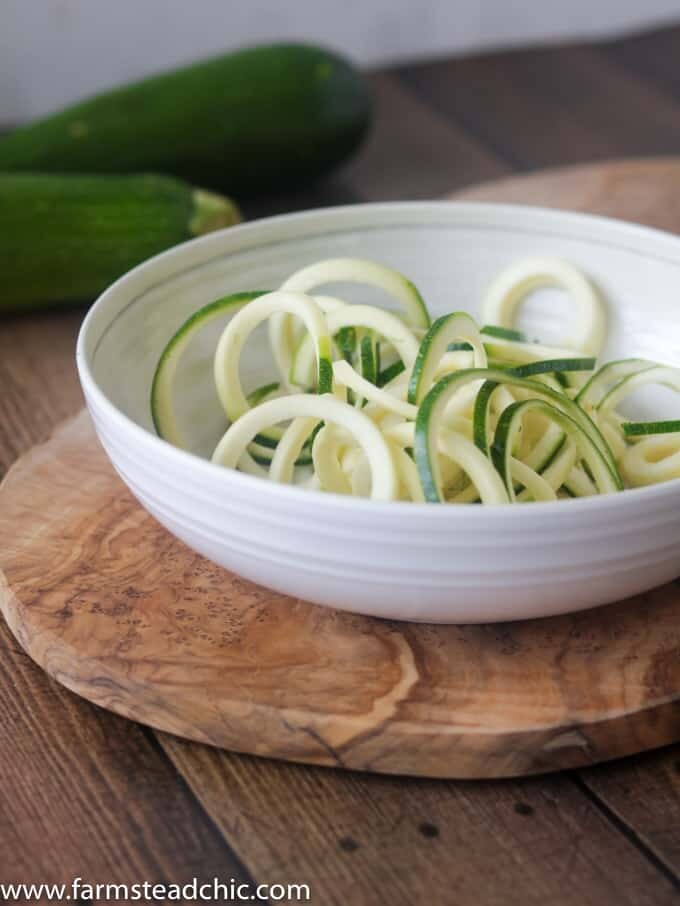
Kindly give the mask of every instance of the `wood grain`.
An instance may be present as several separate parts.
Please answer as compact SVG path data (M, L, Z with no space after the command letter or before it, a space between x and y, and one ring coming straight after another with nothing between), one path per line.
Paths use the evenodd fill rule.
M680 52L680 26L674 26L636 34L623 40L612 42L602 47L602 52L637 79L655 87L661 93L672 98L677 102L680 97L680 71L677 62Z
M467 777L508 776L582 765L668 743L680 737L680 599L675 584L619 605L567 617L502 626L456 627L397 624L336 612L272 594L219 569L186 549L145 513L115 475L99 446L87 415L83 414L14 465L0 490L5 527L0 529L0 564L4 573L0 605L11 628L27 652L58 681L92 701L160 729L232 749L293 760L389 773Z
M453 199L538 205L594 213L633 221L673 232L680 231L680 159L676 157L612 161L604 164L589 164L545 170L467 188L450 195Z
M46 680L22 652L0 640L0 722L3 738L11 741L0 752L0 880L4 883L30 882L65 883L77 875L94 881L187 883L192 877L233 876L249 881L248 875L185 786L177 783L177 776L151 736L136 724L108 715Z
M312 884L314 903L408 903L554 906L593 902L590 885L597 889L597 906L654 901L658 906L678 902L678 746L578 772L586 785L572 790L562 775L522 780L521 798L504 800L505 788L517 789L514 781L474 783L425 782L311 769L241 757L158 733L159 740L224 835L262 882L289 875L293 869ZM138 870L145 878L171 871L174 863L200 870L201 813L186 797L184 783L145 742L153 737L72 695L32 664L0 620L0 727L11 731L0 735L0 877L16 879L18 866L30 866L32 880L44 863L48 880L68 880L79 873L121 882ZM403 107L396 91L367 152L322 187L285 197L261 199L247 210L250 216L324 204L376 198L422 197L496 174L449 153L461 134L505 168L517 169L626 154L653 153L680 153L680 143L663 121L678 124L680 112L679 28L607 46L608 57L664 98L664 117L642 117L616 86L589 125L580 119L577 94L570 103L570 126L556 129L560 98L574 82L552 78L549 92L542 89L549 54L531 55L532 75L523 85L530 99L519 105L512 75L487 92L483 83L496 78L486 66L467 68L467 60L427 66L428 83L439 82L440 101L433 106L429 92L408 84ZM0 473L31 444L46 437L57 422L78 409L81 399L71 353L81 312L63 312L0 323ZM554 802L564 816L545 851L537 810ZM212 842L205 849L204 873L212 873L221 854ZM536 119L539 105L531 95L546 94L548 118ZM665 883L651 857L661 859L676 886ZM458 94L462 117L440 100ZM565 73L575 62L565 47L559 61ZM57 766L45 748L63 753ZM429 829L414 831L411 818ZM100 809L109 812L108 822L97 817ZM602 98L596 83L585 88ZM538 129L538 153L531 145ZM384 77L399 82L400 72Z
M406 84L441 115L472 134L517 171L589 161L603 161L617 157L662 154L680 146L680 120L677 101L654 85L639 79L597 48L568 46L544 48L521 53L511 52L411 66L399 72Z
M452 193L452 199L545 205L627 219L674 232L680 232L680 158L659 158L643 160L628 160L561 168L470 187L462 192ZM654 753L644 760L627 759L612 765L594 767L580 772L582 786L623 829L635 828L631 835L676 879L680 868L680 763L680 756L676 747ZM680 44L680 29L676 39Z
M75 347L77 332L83 316L83 308L73 308L66 310L47 312L26 317L17 316L3 319L0 328L0 477L17 457L37 441L45 439L56 424L82 408L83 399L75 368Z
M581 771L581 778L590 790L609 806L620 822L627 827L638 828L636 832L643 843L670 872L675 872L680 864L680 754L675 747L651 753L645 760L628 759L606 766L598 766ZM668 816L675 816L676 820L668 821Z
M677 902L679 886L653 869L643 854L622 835L567 776L478 783L415 780L335 771L311 771L302 767L236 756L163 735L160 741L210 815L254 873L273 879L307 878L318 902L332 906L408 906L430 903L440 906L549 906L664 906Z
M232 876L242 881L252 880L169 763L152 734L141 727L98 709L53 681L30 660L0 620L0 880L4 883L32 882L69 883L73 877L130 884L148 879L166 883L187 883L194 877ZM83 406L74 363L75 338L83 313L82 308L3 320L0 330L0 475L17 455L48 435L55 424ZM0 506L3 526L7 516Z
M357 200L370 201L420 199L437 197L454 188L505 175L509 169L507 164L466 131L421 102L401 79L389 73L377 73L371 79L376 115L368 139L358 155L342 169L340 176L351 184L358 194Z

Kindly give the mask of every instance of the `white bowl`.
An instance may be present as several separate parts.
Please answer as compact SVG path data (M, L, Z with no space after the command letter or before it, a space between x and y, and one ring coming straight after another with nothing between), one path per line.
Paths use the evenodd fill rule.
M431 202L360 205L276 217L226 230L174 248L135 269L108 289L94 305L81 328L77 356L81 382L99 437L117 471L145 508L185 544L228 569L274 590L325 605L387 618L458 623L509 620L562 613L615 601L680 576L680 480L604 497L502 507L372 502L301 490L223 469L159 440L152 428L148 396L154 367L167 340L190 313L223 294L239 290L275 288L293 270L323 257L354 256L377 259L403 271L419 286L434 315L460 308L478 316L484 287L501 268L525 254L561 255L580 267L601 287L608 304L611 331L603 359L639 355L673 363L680 362L680 239L664 233L601 218L513 206ZM182 369L187 378L179 404L206 452L223 427L211 379L208 345L190 350ZM554 339L554 323L539 300L526 303L530 328L544 340ZM268 355L258 343L244 359L245 384L267 377ZM640 404L646 414L657 417L661 398L647 396Z

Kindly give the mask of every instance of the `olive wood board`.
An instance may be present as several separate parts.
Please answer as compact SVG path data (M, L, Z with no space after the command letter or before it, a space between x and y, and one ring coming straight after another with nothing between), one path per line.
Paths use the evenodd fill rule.
M16 462L0 487L0 610L26 652L60 683L94 703L159 729L227 749L288 760L367 771L438 777L477 778L521 775L582 766L680 740L680 583L606 607L555 618L494 625L445 626L390 622L330 610L279 595L232 575L190 551L155 522L132 497L108 463L84 411ZM566 178L556 170L552 180L555 200L565 206L595 208L608 212L606 186L616 187L616 213L635 220L641 185L657 177L680 180L680 162L663 161L583 167L585 202L574 179L568 200L562 193ZM504 181L497 190L479 189L479 197L519 200L522 183L530 200L550 204L549 181L540 175ZM623 204L626 182L608 176L608 169L632 168L630 205Z

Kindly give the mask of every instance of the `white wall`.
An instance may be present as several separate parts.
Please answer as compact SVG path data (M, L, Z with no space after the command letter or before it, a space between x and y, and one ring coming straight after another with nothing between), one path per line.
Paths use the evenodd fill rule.
M305 39L333 44L367 65L472 49L528 43L546 39L599 36L680 18L680 0L447 0L0 0L0 121L9 122L40 114L123 80L247 43L285 39Z

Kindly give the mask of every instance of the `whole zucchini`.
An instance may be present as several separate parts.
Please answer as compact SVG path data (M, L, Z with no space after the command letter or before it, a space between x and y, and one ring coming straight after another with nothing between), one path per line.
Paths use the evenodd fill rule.
M153 175L113 176L82 176L0 172L0 312L32 309L66 301L91 299L115 279L148 257L189 238L237 222L240 218L238 209L229 199L195 188L173 178Z
M348 62L327 50L305 45L270 45L239 51L109 91L14 131L0 142L0 170L25 170L59 172L164 172L241 197L266 189L287 187L327 172L353 151L366 131L370 112L370 96L362 75Z

